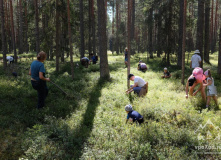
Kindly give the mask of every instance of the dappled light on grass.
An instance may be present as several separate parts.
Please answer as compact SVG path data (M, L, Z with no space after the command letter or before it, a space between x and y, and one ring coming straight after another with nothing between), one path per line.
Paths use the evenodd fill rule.
M180 85L180 70L172 66L167 67L173 76L169 79L160 79L164 66L159 58L146 60L146 54L139 54L131 57L131 73L139 76L149 83L149 87L148 94L144 97L138 97L132 92L131 97L125 93L127 86L127 70L124 64L124 56L110 55L109 58L111 80L105 82L99 79L99 64L91 65L87 68L80 67L75 69L75 80L70 79L70 62L61 64L61 69L59 73L55 73L55 66L53 61L47 61L46 66L46 76L48 76L67 93L74 97L69 99L63 95L59 89L48 83L49 90L49 94L46 100L46 106L40 111L34 108L37 102L37 96L36 91L32 89L30 82L30 77L25 75L26 69L19 70L24 74L16 79L2 75L0 78L0 105L0 118L1 134L0 143L4 145L0 149L1 152L7 160L11 152L15 153L13 156L14 159L22 158L27 159L167 159L172 157L175 159L201 159L206 157L217 159L219 155L210 155L206 156L198 154L195 146L204 145L220 145L219 141L212 140L208 141L206 140L198 141L195 131L201 124L205 124L209 118L217 126L221 128L220 124L221 120L221 111L213 109L215 104L211 103L211 110L207 110L202 102L200 93L195 97L191 97L187 100L185 96L184 86ZM133 108L144 116L145 123L140 126L135 124L125 124L126 114L124 107L128 104L132 104ZM137 71L137 63L140 58L147 63L148 71L145 73ZM204 136L209 130L213 136L217 133L214 127L210 126L199 132ZM21 64L25 67L29 67L31 61L25 61ZM217 77L215 80L219 92L221 83ZM189 75L189 70L186 70L186 80ZM75 56L75 63L79 61ZM212 73L216 77L215 71ZM212 67L217 68L214 64Z

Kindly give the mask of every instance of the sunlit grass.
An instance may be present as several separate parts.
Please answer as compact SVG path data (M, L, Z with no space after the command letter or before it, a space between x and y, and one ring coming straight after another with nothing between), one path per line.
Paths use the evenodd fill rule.
M131 57L131 73L139 76L149 82L149 90L147 96L143 98L138 97L132 93L131 96L124 94L127 87L127 69L125 68L123 55L112 55L109 53L109 63L111 80L105 82L99 79L99 64L89 66L89 68L75 68L75 78L72 82L70 74L70 63L60 64L60 70L59 74L55 73L55 65L54 61L46 61L45 64L48 76L58 85L75 98L64 97L58 88L49 83L48 84L50 91L45 108L39 111L35 109L37 99L37 95L36 91L32 89L29 76L27 76L25 68L29 67L32 61L24 59L18 64L24 67L19 70L20 76L16 79L10 76L1 76L0 89L0 104L4 105L0 109L0 131L5 130L1 134L0 143L4 144L0 149L0 154L4 154L4 159L12 158L41 159L172 159L198 159L205 157L196 153L195 146L204 144L211 145L215 145L220 144L215 140L205 141L198 141L197 136L194 132L198 128L200 124L205 124L209 118L217 126L221 128L221 112L214 109L214 104L211 102L211 110L204 109L206 105L202 103L200 95L185 100L185 94L184 87L181 83L181 79L175 76L182 72L173 66L167 66L172 75L171 79L160 79L164 66L161 62L161 58L150 59L146 60L146 54L139 54ZM123 107L127 104L132 104L133 108L144 116L145 122L142 126L132 125L125 125L126 113ZM137 65L140 58L147 63L148 69L146 73L137 71ZM211 61L212 66L205 65L205 67L218 68L214 57ZM208 129L213 135L217 134L213 127ZM79 64L79 58L74 57L74 62ZM214 84L220 84L220 80L217 77ZM219 155L209 155L210 158L218 158ZM9 149L13 151L15 155L10 155ZM186 72L186 80L189 75L188 69ZM6 136L10 131L13 135ZM212 74L216 77L215 69ZM210 56L216 57L217 53ZM4 143L6 139L9 143ZM204 130L201 134L205 134Z

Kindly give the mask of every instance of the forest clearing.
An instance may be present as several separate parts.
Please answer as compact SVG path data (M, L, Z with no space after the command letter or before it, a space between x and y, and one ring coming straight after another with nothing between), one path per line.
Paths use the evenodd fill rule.
M49 95L46 101L46 106L39 111L35 107L37 99L35 90L33 90L30 81L30 77L26 68L30 67L31 60L24 58L14 66L20 66L17 71L19 76L15 78L11 75L5 75L2 71L0 78L0 94L1 100L0 117L0 141L1 145L0 150L1 159L135 159L211 159L219 159L220 155L220 148L214 149L209 148L197 149L198 146L209 146L220 147L220 143L216 138L219 133L215 127L221 127L221 113L219 109L215 107L212 102L210 111L202 103L200 94L186 100L185 95L184 86L180 84L180 80L181 70L174 66L173 64L168 68L172 75L171 79L162 79L161 76L163 72L164 65L160 58L146 59L146 54L137 54L131 57L131 73L141 76L149 82L149 91L146 97L138 97L132 93L129 97L125 92L127 88L127 72L122 60L122 56L108 54L111 79L106 82L99 79L99 64L91 65L87 68L82 67L74 69L75 75L75 81L71 80L70 62L63 63L59 73L55 73L55 65L54 61L45 61L46 76L50 76L52 80L73 98L66 97L60 90L49 83ZM125 124L126 114L123 107L128 104L132 104L136 110L140 112L145 118L145 123L141 126ZM137 71L137 62L140 58L147 63L148 69L146 73ZM206 65L203 67L216 70L217 64L217 52L211 56L211 66ZM220 77L213 72L213 76L219 91L220 91ZM213 123L198 131L199 125L205 125L209 119ZM203 151L210 152L217 152L217 154L199 154ZM198 140L198 133L206 137L204 140ZM188 76L191 71L187 69L185 75ZM211 137L207 137L208 130L211 134ZM77 64L77 60L75 56L74 60Z
M130 160L216 160L221 159L221 98L221 21L220 0L80 0L76 1L68 0L0 0L0 144L0 160Z

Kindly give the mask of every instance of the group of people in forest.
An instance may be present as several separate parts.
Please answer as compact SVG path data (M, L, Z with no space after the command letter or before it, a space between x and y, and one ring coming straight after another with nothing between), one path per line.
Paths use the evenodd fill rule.
M200 68L201 62L202 61L201 59L199 50L195 50L194 54L191 59L190 68L194 69L193 70L192 73L188 79L186 85L186 98L188 98L190 94L190 96L195 96L200 90L202 98L206 103L206 108L208 108L210 103L211 98L213 98L215 102L215 103L218 107L217 95L216 97L217 93L216 87L214 84L214 79L212 76L210 69L207 69L204 73L202 68ZM194 92L193 93L194 89L199 83L200 87ZM206 98L205 88L207 88L207 96Z
M194 96L200 91L203 98L206 102L205 87L207 87L207 97L206 107L208 107L210 102L211 98L213 98L217 106L218 104L216 94L216 88L214 84L214 80L209 69L203 73L203 69L199 67L201 62L201 58L197 54L200 52L196 49L195 53L191 59L191 63L190 67L194 69L191 75L188 79L186 85L186 98L190 96ZM45 52L41 51L37 56L37 60L33 61L30 68L29 73L31 76L31 82L33 89L37 90L38 96L38 101L37 108L39 109L44 107L45 100L48 94L48 90L46 82L50 82L50 78L45 78L45 68L43 63L47 57ZM140 97L146 95L148 91L148 84L145 80L138 76L132 74L128 74L128 80L134 81L134 84L130 86L130 88L125 92L128 94L132 92L132 91ZM126 105L125 110L128 114L126 123L129 119L129 121L138 122L140 125L144 121L143 117L138 112L134 111L131 105ZM139 60L138 69L144 72L148 69L147 68L146 64ZM172 76L167 69L168 68L164 68L164 74L161 78L169 78ZM84 57L81 61L87 62L87 68L90 60ZM96 63L97 59L92 56L92 63ZM127 65L128 58L125 53L125 64ZM193 92L198 83L201 86L194 92ZM125 52L128 50L126 48Z

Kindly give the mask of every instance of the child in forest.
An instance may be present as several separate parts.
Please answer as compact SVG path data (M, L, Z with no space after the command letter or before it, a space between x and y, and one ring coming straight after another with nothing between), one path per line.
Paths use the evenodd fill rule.
M129 104L125 106L125 111L127 112L127 116L126 123L127 123L129 119L129 122L138 122L140 124L144 122L143 116L138 113L138 112L133 110L132 106Z
M164 75L160 76L163 78L170 78L171 76L170 72L168 71L166 67L164 69Z
M210 69L209 69L205 71L204 74L207 78L207 83L202 85L204 85L204 87L207 87L207 99L206 108L210 107L209 106L211 97L214 99L216 105L218 106L217 98L216 95L217 93L216 88L214 84L214 80L211 74L211 73Z

